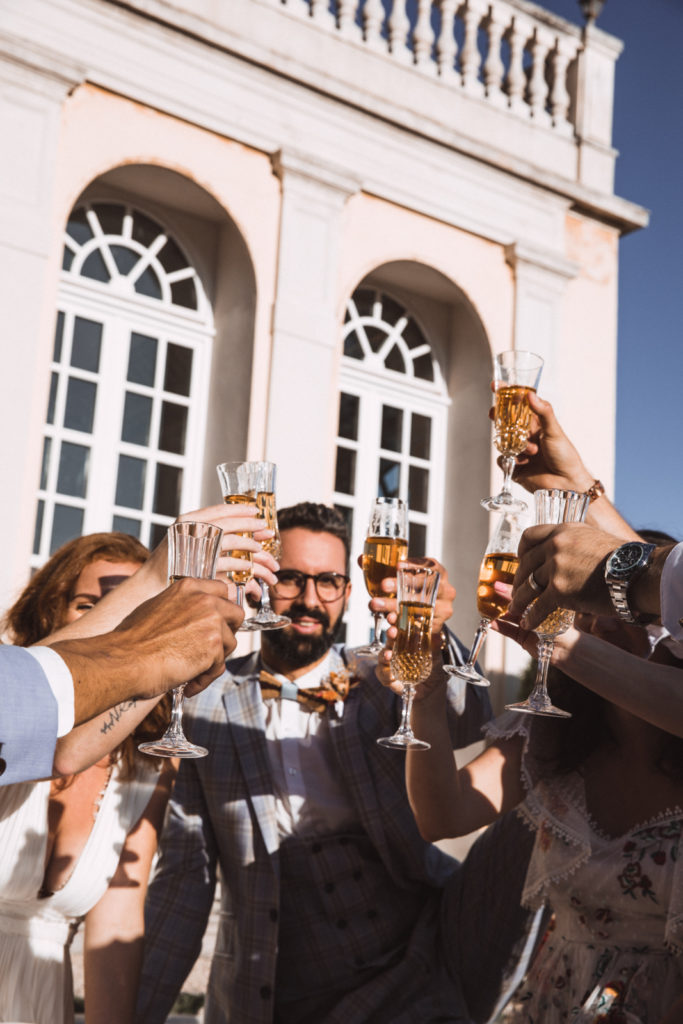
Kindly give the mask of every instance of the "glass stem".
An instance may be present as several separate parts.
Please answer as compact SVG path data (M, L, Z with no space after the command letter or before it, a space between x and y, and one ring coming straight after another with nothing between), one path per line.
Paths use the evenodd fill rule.
M372 643L374 645L380 645L381 643L380 635L381 625L383 618L382 613L373 612L374 625L374 629Z
M501 456L501 465L504 475L502 487L502 495L511 496L511 483L512 475L516 462L516 456L509 454Z
M537 651L538 655L538 662L537 673L534 687L529 699L532 703L536 700L543 702L547 702L548 698L547 687L547 676L554 645L554 639L549 638L539 640Z
M476 631L474 641L467 660L466 667L473 668L478 657L486 637L491 620L486 618L482 618Z
M259 578L259 582L261 593L260 612L265 613L270 613L272 609L270 599L269 588L265 580Z
M184 738L182 727L183 704L184 684L172 690L172 705L171 714L168 732L174 739Z
M239 608L243 608L244 604L244 584L236 584L236 603Z
M401 719L398 733L411 733L411 728L410 724L412 708L415 691L414 686L409 683L403 683L402 696Z

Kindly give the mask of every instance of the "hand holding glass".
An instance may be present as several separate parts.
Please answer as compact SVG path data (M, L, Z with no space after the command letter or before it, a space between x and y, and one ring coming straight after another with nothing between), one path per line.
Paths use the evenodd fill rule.
M408 549L408 510L405 502L399 498L377 497L372 506L362 560L362 566L366 587L371 598L387 597L391 598L396 595L382 589L382 582L386 579L396 576L398 562L407 559ZM383 617L381 612L374 612L374 637L369 644L356 649L354 654L379 656L384 646L380 638L381 621Z
M519 350L510 350L497 354L494 363L495 411L494 418L494 442L502 457L501 462L504 475L502 488L499 494L482 500L481 505L489 511L524 511L527 507L526 503L513 497L511 491L511 480L516 458L525 448L528 440L532 413L529 402L530 391L537 391L544 360L533 353Z
M512 583L519 562L517 552L522 528L515 513L503 513L496 529L487 547L481 564L477 589L477 608L481 617L466 664L461 666L445 665L444 670L475 685L490 686L489 681L477 671L475 664L487 635L491 621L504 614L511 600L498 593L495 589L495 583L499 582L508 584Z
M420 749L429 749L430 744L416 738L411 728L410 721L416 683L426 680L432 671L432 629L433 613L441 575L434 569L412 563L403 563L397 573L398 588L397 592L398 604L397 634L392 651L391 668L395 677L402 685L401 721L398 729L392 736L378 738L377 743L383 746Z
M547 676L553 649L555 637L568 630L573 623L575 614L572 610L558 608L551 612L535 630L538 637L538 669L534 686L527 700L505 706L510 710L550 717L569 718L571 714L553 705L547 692ZM536 525L583 521L590 502L590 497L586 494L570 491L553 489L536 491L534 497L536 509Z
M192 522L177 522L168 529L168 569L169 583L188 577L206 579L213 579L223 533L221 529L211 524ZM209 753L206 748L190 743L185 737L182 727L183 685L172 690L173 701L170 724L163 736L158 740L139 744L139 750L152 756L194 758L204 757Z
M248 462L228 462L216 466L224 502L228 504L249 504L257 506L256 485L253 468L255 464ZM244 565L241 569L228 572L228 576L236 586L237 594L237 604L244 608L244 592L246 584L253 578L253 551L235 549L227 552L228 557L239 559ZM238 631L249 631L253 629L261 629L258 625L254 627L251 619L244 619ZM243 532L240 536L251 536L250 532Z

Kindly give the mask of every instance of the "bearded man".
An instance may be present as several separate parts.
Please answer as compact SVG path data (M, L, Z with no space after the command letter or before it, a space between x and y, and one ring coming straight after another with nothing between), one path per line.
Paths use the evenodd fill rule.
M228 661L226 676L186 707L187 736L210 751L206 759L182 762L162 838L159 864L148 894L145 956L137 1019L145 1024L162 1024L198 955L213 900L217 865L221 872L221 913L204 1014L205 1024L419 1024L471 1021L462 993L460 957L472 949L472 975L478 963L494 960L493 947L502 934L507 954L527 920L519 910L519 893L527 866L523 855L510 880L498 856L467 882L458 862L420 837L405 794L404 756L375 742L394 731L400 718L400 699L376 680L375 663L336 643L350 591L348 572L349 540L343 515L326 505L303 503L278 512L282 549L277 585L271 589L273 609L292 620L285 628L263 632L261 651ZM477 740L491 709L484 689L464 685L451 676L449 719L455 749ZM480 947L468 929L481 927L479 886L488 886L488 871L501 881L502 897L495 902L495 926ZM451 613L454 590L443 573L435 614L435 632ZM456 659L463 663L463 648L451 637ZM504 919L506 898L512 917Z

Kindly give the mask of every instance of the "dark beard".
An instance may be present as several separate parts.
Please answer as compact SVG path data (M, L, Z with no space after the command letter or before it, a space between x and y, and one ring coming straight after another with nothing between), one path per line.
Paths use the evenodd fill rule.
M268 631L268 635L262 637L262 646L267 659L270 650L277 656L277 661L291 669L303 668L320 660L328 651L341 634L343 609L335 623L331 625L329 616L324 610L307 608L303 603L296 603L291 605L286 614L293 619L304 615L320 622L323 628L320 636L300 637L292 633L289 627Z

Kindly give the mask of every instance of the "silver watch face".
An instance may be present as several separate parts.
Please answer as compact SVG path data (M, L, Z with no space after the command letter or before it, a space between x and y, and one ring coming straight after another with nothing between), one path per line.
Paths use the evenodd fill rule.
M606 564L606 576L611 579L629 579L637 569L646 565L654 545L638 542L628 542L617 549L610 556Z

